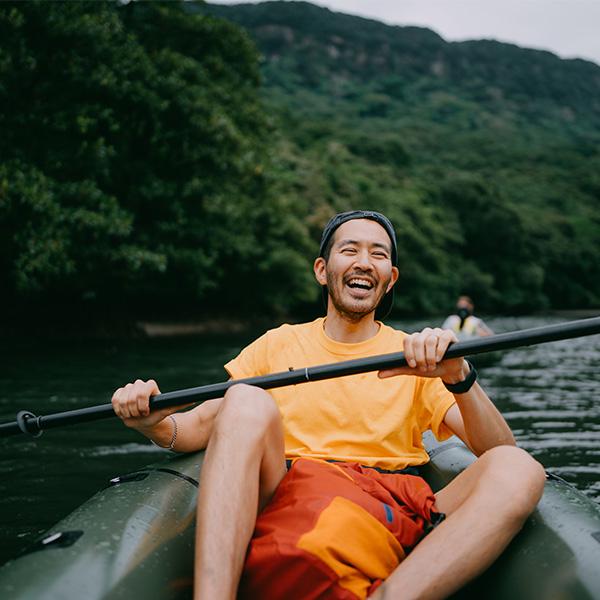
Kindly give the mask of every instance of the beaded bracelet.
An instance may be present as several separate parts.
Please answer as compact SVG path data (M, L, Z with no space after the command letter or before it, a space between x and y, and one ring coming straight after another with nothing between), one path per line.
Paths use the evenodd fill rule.
M173 424L173 432L171 440L168 446L167 447L169 450L174 451L174 447L177 437L178 430L177 427L177 422L174 416L172 415L168 415L171 420Z
M168 419L170 418L173 424L173 432L172 437L168 446L163 446L158 444L154 440L150 439L150 442L155 446L161 448L170 450L175 452L174 447L177 437L177 432L178 432L176 419L173 415L169 415Z

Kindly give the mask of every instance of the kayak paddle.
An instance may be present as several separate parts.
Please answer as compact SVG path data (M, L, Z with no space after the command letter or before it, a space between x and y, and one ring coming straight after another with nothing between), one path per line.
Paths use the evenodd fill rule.
M231 386L242 383L268 389L398 367L407 366L403 352L387 354L292 370L268 375L230 381L159 394L150 398L150 409L154 410L191 403L197 403L216 398L221 398ZM451 344L444 355L444 359L454 358L585 336L600 334L600 316L570 322L499 334ZM111 403L41 416L37 416L26 410L20 411L13 422L0 424L0 438L24 433L37 437L45 430L68 425L94 421L116 416Z

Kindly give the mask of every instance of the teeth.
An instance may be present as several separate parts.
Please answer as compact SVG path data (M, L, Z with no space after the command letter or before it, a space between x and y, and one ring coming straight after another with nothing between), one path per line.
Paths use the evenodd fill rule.
M371 288L372 287L372 283L370 281L362 279L356 278L352 278L354 279L349 280L348 285L359 285Z

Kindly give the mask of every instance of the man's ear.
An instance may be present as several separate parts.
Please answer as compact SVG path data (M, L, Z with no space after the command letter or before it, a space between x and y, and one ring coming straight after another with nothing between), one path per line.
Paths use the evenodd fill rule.
M317 281L321 285L327 285L326 266L326 262L323 257L319 257L315 259L313 267L315 277Z
M386 290L386 293L389 292L399 279L399 269L393 265L392 269L392 273L391 277L390 282Z

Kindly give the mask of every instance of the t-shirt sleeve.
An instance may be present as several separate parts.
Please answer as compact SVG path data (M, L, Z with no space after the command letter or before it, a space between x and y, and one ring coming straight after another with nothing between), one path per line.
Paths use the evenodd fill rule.
M422 430L430 429L433 433L438 441L443 441L451 437L454 433L444 422L444 418L448 410L455 402L454 395L447 390L440 378L424 378L421 394L422 406L421 424Z
M268 348L269 342L268 332L263 335L247 346L234 358L223 366L232 379L239 379L258 376L265 375L270 373L268 358Z

